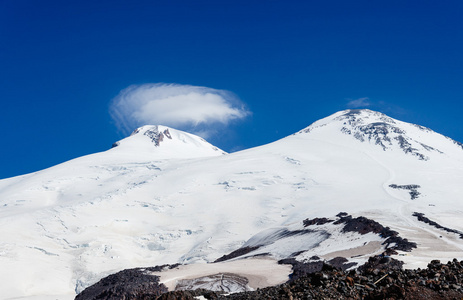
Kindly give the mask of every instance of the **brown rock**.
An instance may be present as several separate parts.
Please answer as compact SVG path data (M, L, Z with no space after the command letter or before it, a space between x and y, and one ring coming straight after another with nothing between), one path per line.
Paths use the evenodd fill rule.
M352 278L348 276L346 278L346 283L347 281L348 285L353 286L354 285L354 281L353 278Z

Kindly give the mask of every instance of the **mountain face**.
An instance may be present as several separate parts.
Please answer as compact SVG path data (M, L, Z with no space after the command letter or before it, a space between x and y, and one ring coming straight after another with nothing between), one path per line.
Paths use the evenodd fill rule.
M411 124L399 121L389 117L379 112L363 109L365 110L352 110L339 112L325 119L318 121L295 134L309 133L315 131L325 132L324 126L333 127L327 130L334 130L353 137L357 140L363 143L373 144L379 147L384 151L392 151L398 148L406 154L413 156L420 160L429 160L433 153L444 154L444 151L449 154L456 154L456 156L461 156L460 150L463 150L462 144L449 138L436 133L430 129L419 125Z
M455 257L461 259L463 247L461 215L463 208L461 183L463 179L463 148L461 144L421 126L405 123L371 110L348 110L333 114L292 135L270 144L226 155L222 151L196 136L162 126L145 126L138 129L130 136L118 142L108 151L78 158L42 171L0 181L0 293L4 299L32 296L48 296L61 299L72 299L76 294L105 276L123 269L179 263L185 265L181 274L162 273L159 278L168 286L173 284L172 280L200 278L222 272L242 272L249 269L247 280L258 277L272 282L285 281L290 270L275 272L277 264L252 258L266 255L270 259L294 259L301 262L329 261L341 257L346 259L345 266L357 267L373 255L389 250L409 268L423 267L432 259L450 260ZM221 261L214 264L203 263Z

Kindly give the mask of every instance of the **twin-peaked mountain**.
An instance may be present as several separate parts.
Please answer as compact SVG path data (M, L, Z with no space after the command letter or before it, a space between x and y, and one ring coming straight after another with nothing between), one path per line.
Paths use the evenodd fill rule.
M432 259L462 258L463 206L463 148L461 144L424 127L399 121L380 113L368 110L347 110L333 114L292 135L270 144L234 153L227 154L199 137L164 126L145 126L138 129L130 136L114 144L110 150L78 158L42 171L0 181L0 294L7 298L38 295L65 295L69 298L108 274L127 268L177 263L196 264L215 261L220 258L237 261L250 257L265 255L275 259L293 258L302 262L318 259L324 261L343 256L354 267L366 261L369 256L382 253L388 248L395 248L395 257L404 261L407 267L422 267ZM366 231L345 229L359 227L350 221L363 216L390 229ZM407 239L411 246L396 246Z

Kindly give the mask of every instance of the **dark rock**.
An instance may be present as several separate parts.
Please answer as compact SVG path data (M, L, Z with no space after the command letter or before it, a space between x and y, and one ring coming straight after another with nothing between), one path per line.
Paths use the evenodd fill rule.
M323 268L324 264L322 261L318 261L305 263L295 260L297 259L291 258L281 260L277 262L280 264L288 264L292 265L292 269L293 273L290 275L290 279L293 280L305 275L315 273L321 271Z
M347 263L348 261L346 258L342 257L337 257L332 259L327 262L328 264L344 271L356 265L358 264L353 262L351 263Z
M436 228L444 230L451 233L455 233L458 234L461 239L463 239L463 232L453 229L452 229L442 226L436 222L431 220L428 218L422 213L414 212L413 215L414 216L420 221L435 227Z
M145 297L156 297L168 291L166 286L158 282L160 277L148 274L151 272L158 272L165 268L172 268L178 265L169 266L165 265L156 267L144 268L127 269L108 276L100 280L100 281L84 290L76 296L75 300L88 300L99 299L103 300L130 299L149 299Z
M413 200L417 199L420 194L420 193L416 190L422 186L414 184L404 185L390 184L389 187L396 189L402 189L409 190L409 195L410 193L411 200Z
M315 218L313 219L307 219L303 220L304 227L306 227L312 225L321 225L332 222L334 221L326 218Z
M253 251L258 249L261 246L256 246L254 247L243 247L236 250L230 253L231 254L224 255L213 262L220 262L224 261L241 256L249 253Z
M392 248L392 250L411 251L411 249L416 248L416 243L410 242L406 239L401 238L398 234L398 232L392 230L388 227L384 227L379 223L373 220L362 217L352 218L350 215L339 217L339 220L335 221L334 224L345 224L343 231L346 232L357 232L361 234L364 234L372 232L378 234L382 237L386 239L382 244L386 244L386 248ZM396 245L393 248L388 246L392 244Z

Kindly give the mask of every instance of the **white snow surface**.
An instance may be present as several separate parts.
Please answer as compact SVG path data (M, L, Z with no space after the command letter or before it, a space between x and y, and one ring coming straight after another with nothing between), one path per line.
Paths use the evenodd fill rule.
M110 150L86 156L37 172L0 181L0 299L72 299L72 295L108 275L123 269L176 263L189 264L210 262L275 231L300 225L304 218L333 217L340 212L370 218L398 232L403 237L418 244L418 248L395 258L403 260L408 268L425 267L431 259L450 260L454 258L463 259L463 240L456 234L446 232L419 221L411 215L417 211L443 226L463 232L463 148L460 144L429 129L399 121L369 110L346 110L318 121L300 132L270 144L226 155L222 151L196 136L162 126L143 126ZM291 248L282 240L269 243L261 252L270 252L276 259L301 250L312 250L297 259L308 259L313 254L329 260L335 254L351 255L358 252L374 254L381 251L380 239L375 234L346 236L328 223L326 230L330 230L331 238L326 240L319 236L291 238ZM390 188L390 184L403 185L418 185L419 197L412 200L408 190ZM361 245L369 245L366 251Z

